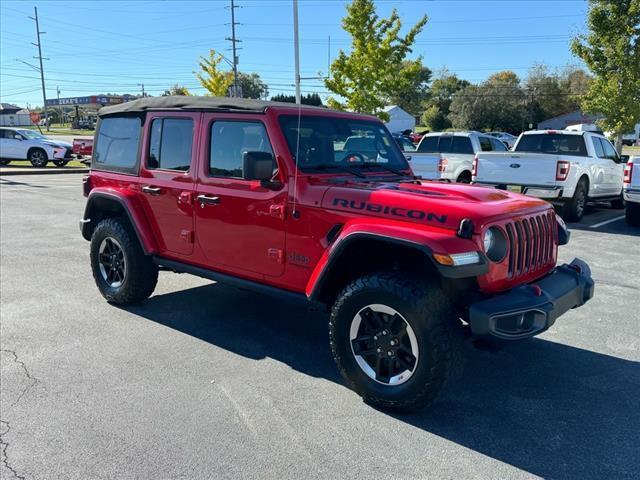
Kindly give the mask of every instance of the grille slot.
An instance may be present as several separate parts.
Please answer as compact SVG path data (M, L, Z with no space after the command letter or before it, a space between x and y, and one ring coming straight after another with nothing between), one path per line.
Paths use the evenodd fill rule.
M510 222L504 225L509 246L508 263L508 272L509 278L517 277L546 266L552 261L555 250L556 224L553 211L544 214L533 216Z

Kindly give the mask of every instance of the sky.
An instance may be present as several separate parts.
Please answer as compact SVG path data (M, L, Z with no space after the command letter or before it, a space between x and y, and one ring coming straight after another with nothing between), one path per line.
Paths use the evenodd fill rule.
M55 98L59 87L61 98L106 93L140 93L143 83L146 93L158 95L175 83L188 87L193 94L204 94L193 72L198 70L198 60L212 48L231 59L230 42L224 39L231 35L229 0L90 1L86 0L48 1L39 0L23 1L0 0L0 102L28 106L43 105L39 71L23 62L37 66L35 40L34 6L38 8L42 38L47 98ZM570 54L569 43L573 36L584 31L588 4L585 0L482 1L478 0L377 0L378 15L387 17L394 7L398 10L405 32L425 13L430 19L417 40L410 58L421 56L425 65L437 72L444 68L475 84L500 70L512 70L522 78L534 63L544 63L552 68L583 64ZM292 0L235 0L237 27L239 70L248 73L257 72L268 85L270 94L294 93L294 64ZM349 35L340 28L347 0L299 0L300 58L303 93L318 92L324 97L329 93L318 76L327 74L329 59L335 58L340 49L349 51Z

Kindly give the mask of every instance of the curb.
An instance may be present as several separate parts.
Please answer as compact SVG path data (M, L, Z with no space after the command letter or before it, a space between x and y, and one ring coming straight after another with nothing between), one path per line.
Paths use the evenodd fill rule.
M55 168L35 169L31 170L27 169L10 169L2 168L0 171L0 176L27 175L37 175L60 174L87 173L91 170L88 168Z

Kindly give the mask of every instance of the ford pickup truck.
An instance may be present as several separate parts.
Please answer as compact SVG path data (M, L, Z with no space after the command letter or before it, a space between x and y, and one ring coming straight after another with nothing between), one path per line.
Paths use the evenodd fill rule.
M243 99L184 97L149 97L100 109L90 173L84 178L85 212L80 224L82 236L90 242L90 263L97 288L109 303L124 305L146 301L156 287L159 269L188 273L257 292L324 305L331 311L328 321L329 341L333 357L347 385L375 406L397 411L411 411L429 404L460 365L463 336L507 342L529 338L549 329L560 316L593 298L594 285L588 265L579 259L556 266L558 246L568 243L570 233L548 203L509 192L479 187L417 180L387 127L375 117L306 106Z
M563 218L569 221L581 221L588 201L610 201L613 208L625 208L622 193L624 163L628 157L618 155L613 146L603 135L591 132L560 130L536 130L525 132L520 136L511 152L495 153L480 153L474 163L473 172L473 180L475 184L487 185L519 192L546 200L560 207Z

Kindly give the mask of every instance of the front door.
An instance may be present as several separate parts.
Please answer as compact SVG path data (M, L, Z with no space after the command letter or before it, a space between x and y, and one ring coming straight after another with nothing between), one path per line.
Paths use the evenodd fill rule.
M623 184L623 174L624 166L615 149L608 140L600 139L604 149L604 153L606 158L605 163L605 181L606 191L608 195L616 195L621 193Z
M187 256L193 252L194 238L193 200L194 196L197 149L197 127L201 114L196 112L188 113L177 112L169 114L149 113L145 123L145 132L142 149L140 175L140 195L142 202L160 245L161 253L175 254Z
M243 153L249 151L269 152L276 158L262 115L203 114L202 149L195 203L196 215L196 239L208 262L228 271L259 279L262 275L279 276L284 272L285 226L285 208L287 195L285 188L274 190L262 187L260 181L243 179ZM274 162L275 175L277 166Z

